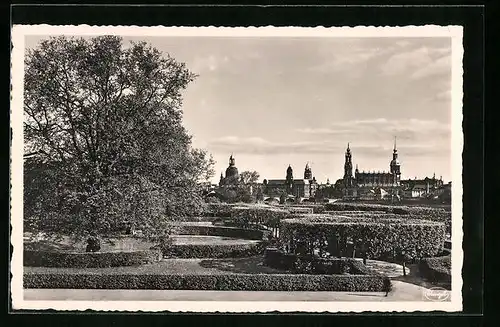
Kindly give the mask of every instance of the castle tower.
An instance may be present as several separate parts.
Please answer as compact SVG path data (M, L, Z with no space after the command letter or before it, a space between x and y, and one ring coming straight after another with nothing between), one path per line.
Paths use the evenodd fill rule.
M393 176L393 184L395 185L399 185L401 172L400 169L400 165L401 165L398 159L398 154L396 144L396 136L394 140L393 158L390 163L390 172Z
M347 187L351 187L353 183L352 164L352 157L349 145L349 143L348 142L347 149L345 154L344 175L343 179L344 181L344 186Z
M307 180L311 180L313 179L312 170L309 165L309 163L307 163L305 167L304 174L304 179Z

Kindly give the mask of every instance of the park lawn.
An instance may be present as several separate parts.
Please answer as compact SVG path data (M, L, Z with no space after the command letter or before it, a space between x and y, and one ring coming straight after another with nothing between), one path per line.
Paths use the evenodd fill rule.
M75 241L67 236L61 236L58 240L50 239L31 240L25 237L24 244L24 250L45 251L68 252L85 252L86 246L86 240ZM110 238L102 241L100 252L108 252L137 251L148 250L155 244L140 238L128 237L123 238Z
M24 250L44 251L67 252L85 252L86 244L85 240L75 242L66 236L63 236L57 240L48 239L36 240L24 239ZM182 245L188 244L201 245L227 245L250 244L256 243L259 241L217 236L189 235L172 235L173 244ZM136 237L123 237L121 238L111 238L102 241L100 252L142 251L150 249L155 244L144 239Z
M256 256L254 257L222 259L164 259L155 263L137 266L102 268L61 268L39 267L24 267L24 274L59 274L76 275L80 274L105 275L122 275L126 274L139 275L159 275L164 274L168 275L177 274L202 275L217 274L285 274L290 272L274 269L263 265L263 256Z

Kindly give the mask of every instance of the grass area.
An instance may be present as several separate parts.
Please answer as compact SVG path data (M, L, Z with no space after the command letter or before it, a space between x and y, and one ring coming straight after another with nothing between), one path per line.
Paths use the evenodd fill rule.
M216 274L283 274L288 272L271 268L263 265L263 256L254 256L256 257L221 259L165 259L156 263L138 266L122 267L100 268L59 268L37 267L24 267L24 273L44 274L48 274L52 273L57 274L88 274L103 275L112 274L121 275L125 274L142 275L156 275L165 274L169 275L176 274L195 274L199 275Z
M86 246L87 244L85 240L79 241L75 241L66 236L62 236L61 238L56 240L50 239L33 240L25 239L24 244L24 250L44 251L67 252L85 252ZM101 241L101 252L114 252L137 251L148 250L154 244L143 239L130 237L126 237L124 238L112 238Z
M85 252L86 246L86 240L75 241L65 236L57 240L48 239L34 240L25 239L24 244L24 250L41 251L68 252ZM197 245L227 245L250 244L256 243L259 241L217 236L193 235L172 235L173 244L180 245L190 244ZM118 252L137 251L148 250L155 244L144 239L131 237L125 237L121 238L111 238L102 241L100 252Z
M258 243L258 240L251 240L232 238L228 237L216 236L192 235L173 235L172 238L173 244L178 245L190 244L193 245L222 245L245 244Z

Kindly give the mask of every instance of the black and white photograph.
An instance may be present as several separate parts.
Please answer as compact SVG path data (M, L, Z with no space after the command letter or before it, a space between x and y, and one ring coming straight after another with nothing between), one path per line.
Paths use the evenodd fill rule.
M412 311L456 311L462 309L462 56L462 28L457 26L309 28L123 27L59 26L42 25L13 27L12 98L12 199L11 214L13 255L11 263L13 307L22 309L229 312L301 311L318 312Z

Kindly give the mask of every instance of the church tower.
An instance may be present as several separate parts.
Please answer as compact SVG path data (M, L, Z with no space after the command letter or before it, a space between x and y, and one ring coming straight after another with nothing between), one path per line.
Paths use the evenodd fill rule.
M352 157L349 145L349 143L348 142L347 149L345 154L344 175L343 179L344 181L344 186L347 187L351 187L353 183L352 166Z
M395 185L399 185L400 183L400 177L401 173L400 168L401 165L398 159L398 153L396 145L396 138L395 136L394 143L393 154L393 158L390 163L390 172L393 176L393 184Z
M312 170L309 165L309 163L307 163L305 167L304 174L304 179L307 180L311 180L313 179Z
M288 194L291 194L293 186L293 170L291 166L292 165L289 165L286 172L286 179L285 184L286 182L286 189Z

